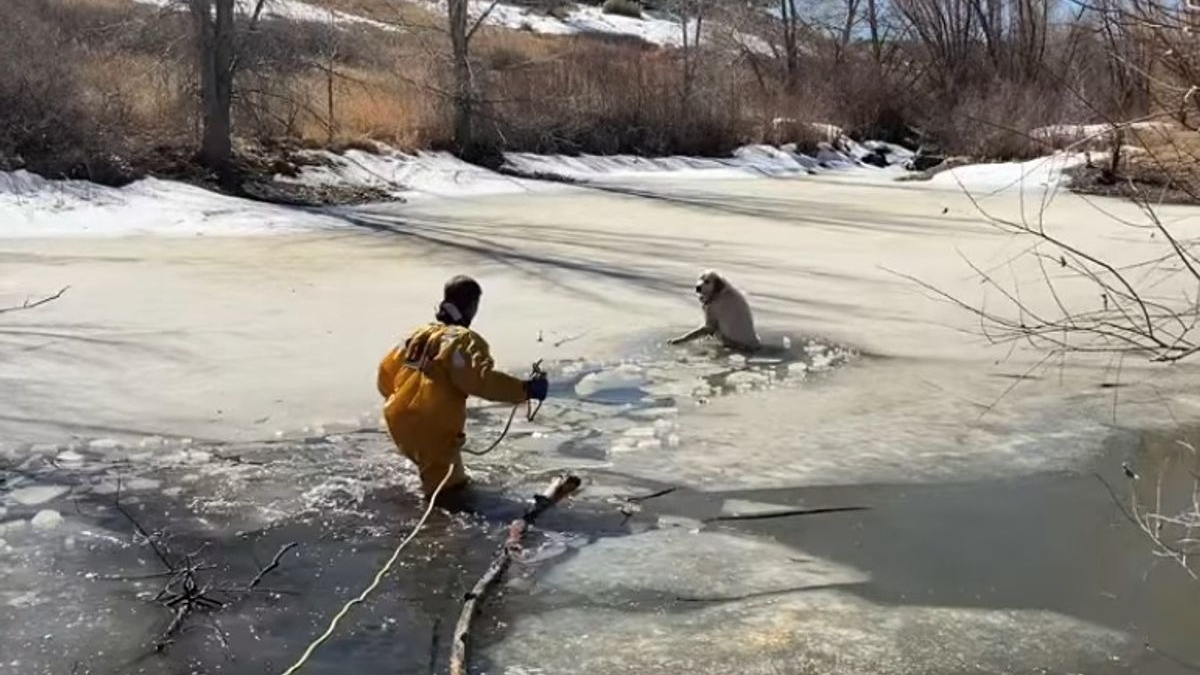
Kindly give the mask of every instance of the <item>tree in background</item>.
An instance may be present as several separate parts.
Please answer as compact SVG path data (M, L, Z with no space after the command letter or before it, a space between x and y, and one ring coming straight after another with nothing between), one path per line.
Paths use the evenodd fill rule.
M453 106L454 112L453 135L456 154L467 159L477 159L484 153L476 134L475 123L479 106L479 99L470 52L471 41L498 4L498 0L494 0L472 21L469 15L469 0L448 0L448 32L451 48L451 63L453 86Z
M201 139L197 159L204 166L216 172L225 180L231 178L233 122L232 116L235 78L239 63L238 23L236 13L236 0L186 0L195 28L196 50L200 84L200 97L202 128ZM257 0L251 14L246 19L245 33L254 31L261 17L267 0Z

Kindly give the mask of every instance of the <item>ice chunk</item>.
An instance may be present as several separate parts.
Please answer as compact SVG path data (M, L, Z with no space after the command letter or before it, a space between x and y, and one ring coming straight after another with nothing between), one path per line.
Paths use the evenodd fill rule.
M14 532L26 528L29 524L29 522L23 519L18 519L16 520L0 523L0 533L7 532Z
M655 427L633 427L625 430L624 435L627 437L641 439L654 437L656 432Z
M152 490L157 489L160 485L159 481L152 479L136 477L123 481L121 484L122 490L130 492Z
M735 515L733 516L778 512L793 508L793 506L734 499L730 499L723 502L721 512L722 515Z
M83 463L85 457L75 450L67 450L57 455L55 461L60 464L71 465L77 465Z
M16 489L10 493L10 498L19 504L29 506L39 505L50 501L64 494L69 491L69 487L56 485L42 485Z
M36 591L30 591L16 595L7 601L8 606L21 608L26 607L31 607L40 604L40 599ZM15 666L20 665L18 661L13 661L8 665Z
M32 518L30 522L34 529L43 530L52 530L61 527L65 520L58 511L47 509L40 511Z
M88 448L94 451L102 452L116 450L121 448L122 444L115 439L109 438L101 438L92 440L88 444Z
M580 397L589 397L601 392L632 389L640 388L646 381L645 374L640 368L630 365L623 365L618 367L589 374L583 378L576 384L575 391Z

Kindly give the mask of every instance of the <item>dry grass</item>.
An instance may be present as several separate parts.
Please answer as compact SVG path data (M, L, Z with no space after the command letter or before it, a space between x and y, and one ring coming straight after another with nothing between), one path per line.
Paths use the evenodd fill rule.
M472 43L482 107L479 129L494 148L518 151L720 155L745 142L794 142L807 149L815 144L809 122L832 122L855 134L901 142L918 138L948 153L995 159L1023 158L1043 150L1026 137L1031 128L1071 118L1060 98L1044 86L985 77L947 93L909 81L916 66L882 71L863 50L832 59L817 44L807 58L796 94L781 94L783 75L779 62L749 63L744 54L712 49L701 54L690 101L684 103L681 53L628 39L597 36L551 36L485 27ZM6 42L0 25L0 164L15 154L29 161L41 152L57 172L83 154L145 155L164 145L187 148L196 140L195 91L186 18L127 0L7 0L6 26L21 26L19 39ZM287 24L265 21L254 38L239 76L234 129L244 143L346 144L377 140L409 151L449 145L447 39L439 29L414 29L443 23L439 12L404 0L306 0L330 8L408 27L405 31L385 31L361 25ZM1177 141L1154 153L1181 175L1200 148ZM333 115L329 114L330 57L333 65ZM1137 155L1128 164L1139 171L1143 160ZM896 58L917 61L916 50ZM773 126L776 117L793 121Z
M108 10L129 10L135 6L135 0L59 0L60 4L69 7L79 7L100 8Z
M306 94L313 103L311 112L302 116L293 135L305 145L339 144L360 139L369 139L385 143L402 150L410 151L446 144L444 116L438 106L427 96L422 96L419 88L386 73L345 71L334 79L334 101L332 126L328 114L328 78L323 75L305 76L303 87Z
M1129 154L1121 171L1126 176L1149 187L1183 194L1190 201L1200 201L1200 132L1176 126L1169 126L1136 131L1130 134L1134 147L1140 150Z
M85 86L84 96L90 100L90 105L100 105L103 100L119 102L122 114L130 125L144 134L159 137L169 136L176 125L189 114L190 102L185 94L186 82L178 68L148 55L124 51L94 54L79 65L81 79Z

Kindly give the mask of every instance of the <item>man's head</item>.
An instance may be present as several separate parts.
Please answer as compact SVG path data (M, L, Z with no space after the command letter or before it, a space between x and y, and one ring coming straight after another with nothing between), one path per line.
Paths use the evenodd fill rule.
M472 321L477 312L482 290L478 282L466 275L457 275L449 280L444 286L443 297L436 316L437 320L444 323L468 327Z

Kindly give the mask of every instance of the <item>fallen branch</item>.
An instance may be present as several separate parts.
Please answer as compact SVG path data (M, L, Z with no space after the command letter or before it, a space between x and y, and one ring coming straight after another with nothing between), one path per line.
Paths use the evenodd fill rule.
M522 541L527 530L542 513L577 490L581 483L577 476L563 475L555 479L545 492L537 496L522 518L515 520L509 525L507 537L499 553L481 577L467 594L454 632L451 650L450 675L467 675L467 644L472 620L477 611L477 605L508 567L514 557L522 551Z
M668 487L645 495L628 497L621 501L618 510L624 517L620 525L622 527L637 513L641 510L640 504L649 500L668 495L677 491L678 487Z
M718 522L762 520L798 516L869 510L871 507L861 506L847 506L843 507L829 507L806 509L794 509L779 511L746 514L722 515L710 518L702 521L706 523Z
M112 580L167 578L166 582L154 597L153 601L173 611L172 618L164 630L153 642L154 651L161 652L172 643L177 634L184 632L184 624L192 612L220 610L239 597L248 596L258 591L257 587L266 576L278 567L283 556L297 545L294 541L283 545L268 564L260 569L248 583L235 588L215 587L211 581L203 583L200 574L217 567L196 558L208 545L203 545L194 551L184 554L179 562L173 561L168 546L159 533L151 533L120 503L121 483L119 479L113 506L131 523L135 530L152 549L164 568L164 572L126 577L105 577ZM217 633L218 639L228 652L228 641L214 621L208 628ZM234 597L222 601L213 596L214 592Z
M27 299L20 305L0 308L0 314L29 310L41 306L59 299L71 286L65 286L56 293L52 295L44 297L35 301Z
M678 487L669 487L646 495L629 497L625 501L633 503L639 503L660 497L668 495L677 491Z
M245 592L253 591L266 575L278 567L281 559L283 555L293 548L297 546L297 542L289 542L280 548L268 565L262 568L245 588Z

